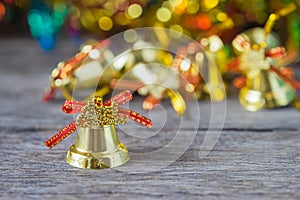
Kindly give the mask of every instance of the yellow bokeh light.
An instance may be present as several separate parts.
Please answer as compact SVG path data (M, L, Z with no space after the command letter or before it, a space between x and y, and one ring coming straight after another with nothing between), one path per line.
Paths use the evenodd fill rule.
M81 22L82 25L86 28L91 31L94 31L99 28L97 26L97 21L94 17L91 11L89 10L84 10L86 11L82 11L82 14L80 18L79 18Z
M141 17L141 15L143 11L142 7L138 4L133 4L129 6L127 12L128 16L132 18L133 19L138 18L140 15Z
M85 23L92 23L96 21L96 18L95 20L94 16L90 10L85 10L82 15L81 19L85 21L87 22Z
M183 30L183 29L180 25L176 24L171 26L170 25L170 29L175 30L173 31L181 32L182 34Z
M186 9L189 14L194 14L198 11L200 7L198 2L194 1L188 1L188 5Z
M173 58L172 54L165 52L161 52L160 54L159 52L158 58L159 56L159 60L161 60L163 65L170 66L171 66L173 62Z
M187 0L174 0L173 4L174 10L176 13L180 15L181 14L185 11L187 6L188 2Z
M185 85L185 90L188 92L194 92L195 88L192 84L188 83Z
M181 37L183 33L183 29L180 25L176 24L171 26L170 25L170 29L176 31L176 32L171 31L170 34L171 36L175 38L179 38Z
M170 20L171 18L171 13L169 9L162 7L163 8L159 8L156 13L156 16L158 20L162 22L166 22Z
M203 47L207 47L209 45L209 41L208 38L202 38L200 42Z
M216 17L218 21L225 21L227 18L227 14L223 12L219 12L221 13L218 13Z
M113 26L113 22L112 21L109 17L105 16L103 17L101 17L98 22L99 27L103 30L106 31L110 30Z
M113 15L116 11L114 4L110 1L107 1L103 6L103 11L104 9L107 13L107 16L109 16Z
M209 10L213 8L218 5L219 1L220 0L202 0L201 2L204 9Z

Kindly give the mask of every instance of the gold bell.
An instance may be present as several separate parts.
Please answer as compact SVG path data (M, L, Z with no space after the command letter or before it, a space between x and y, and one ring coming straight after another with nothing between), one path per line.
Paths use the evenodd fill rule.
M96 169L112 168L113 167L119 166L125 163L129 160L129 155L127 150L124 144L119 141L114 125L104 125L106 126L80 127L78 129L78 133L75 145L72 145L67 153L66 162L73 166L81 168Z
M75 167L91 169L100 169L116 167L126 163L129 159L129 154L124 144L120 143L115 128L115 124L125 124L128 118L149 128L152 126L151 120L144 116L134 111L125 108L121 108L120 106L130 101L133 97L130 91L125 90L104 102L103 101L102 97L96 97L85 103L74 100L66 101L62 107L63 111L68 114L81 113L77 118L77 120L70 123L53 136L44 142L47 147L52 148L64 139L77 130L78 132L76 143L69 148L67 155L66 162Z
M252 78L248 78L247 81L246 86L240 90L239 99L241 104L246 110L251 111L256 111L264 107L269 108L273 108L286 106L294 100L296 92L294 88L288 83L283 80L273 71L261 70L256 76Z

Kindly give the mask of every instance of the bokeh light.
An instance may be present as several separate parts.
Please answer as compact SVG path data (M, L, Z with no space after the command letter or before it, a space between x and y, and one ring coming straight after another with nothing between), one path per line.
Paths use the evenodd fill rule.
M61 31L66 31L71 38L79 44L82 40L84 34L91 34L100 38L104 37L108 37L131 28L146 27L157 27L168 28L179 32L179 34L171 34L175 38L184 34L196 39L213 34L222 35L222 39L229 43L234 35L248 27L258 26L262 27L268 18L269 14L282 8L295 1L289 0L250 0L246 1L238 0L175 0L149 1L140 0L136 1L122 0L57 0L50 1L34 0L2 0L0 3L0 25L3 32L22 30L26 33L24 26L29 25L30 32L34 38L38 40L45 36L44 40L51 37L56 39L56 34ZM283 36L288 38L282 39L289 47L298 48L300 43L299 28L300 20L298 12L294 13L286 17L286 23L281 19L274 28ZM22 14L27 14L28 25L20 20L14 24ZM19 26L17 29L11 26ZM289 31L286 34L283 30ZM52 39L48 41L52 43ZM292 41L296 41L295 45Z
M206 30L210 28L212 24L210 19L208 15L206 14L200 14L199 16L198 14L197 20L197 24L198 28L202 30Z
M105 16L103 18L102 16L99 20L98 24L100 28L101 29L105 31L109 31L113 26L113 22L112 21L109 17Z
M31 9L28 13L27 19L30 30L31 33L34 38L38 40L41 47L46 50L49 50L53 48L55 44L55 37L56 33L60 30L60 28L64 23L65 16L68 14L68 9L66 5L67 4L62 3L59 1L55 1L53 5L53 9L52 12L51 12L49 7L45 4L42 3L37 5L32 5L36 7L36 8Z
M129 17L133 19L137 18L141 16L143 11L142 7L138 4L133 4L129 6L127 12Z
M4 17L5 13L6 13L6 9L3 3L0 2L0 23Z
M217 6L219 2L219 0L202 0L201 3L203 7L205 10L209 10Z
M163 8L159 8L156 13L156 16L158 20L162 22L166 22L170 20L171 18L171 13L169 9L162 7Z

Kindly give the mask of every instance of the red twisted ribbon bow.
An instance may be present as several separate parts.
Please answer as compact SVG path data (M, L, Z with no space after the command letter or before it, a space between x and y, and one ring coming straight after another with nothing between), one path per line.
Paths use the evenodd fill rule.
M120 106L130 101L133 97L130 91L126 90L105 101L104 103L95 101L96 106L109 106L113 104L113 103L117 104L118 110L118 115L124 117L124 118L128 118L149 128L151 128L152 124L151 120L148 118L142 115L131 110L119 107ZM77 127L76 121L72 121L71 123L66 126L53 136L44 142L45 145L51 149L53 147L59 143L64 139L76 131ZM62 107L62 111L68 114L72 114L82 112L82 108L88 104L79 101L73 100L66 100Z

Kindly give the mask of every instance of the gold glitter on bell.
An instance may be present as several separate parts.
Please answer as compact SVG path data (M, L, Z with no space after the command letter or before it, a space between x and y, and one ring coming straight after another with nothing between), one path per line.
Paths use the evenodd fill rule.
M115 128L114 124L122 124L126 123L126 119L117 115L118 109L113 102L104 106L102 102L102 98L99 97L92 100L88 101L86 106L82 108L82 113L77 117L78 133L75 145L71 146L67 154L67 163L80 168L99 169L116 167L123 164L129 160L128 152L124 144L120 143Z
M78 132L77 139L75 145L71 146L67 154L66 162L73 166L81 168L96 169L110 168L114 167L119 166L125 163L129 160L129 155L125 145L120 142L116 133L115 126L113 125L106 125L104 126L95 126L83 128L84 127L78 127Z

